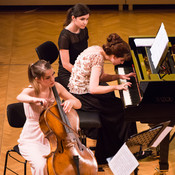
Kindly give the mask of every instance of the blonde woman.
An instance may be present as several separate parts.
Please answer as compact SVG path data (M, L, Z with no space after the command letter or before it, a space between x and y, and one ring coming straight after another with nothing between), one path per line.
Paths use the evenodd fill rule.
M63 100L64 98L64 102L62 105L65 112L69 115L70 113L74 114L71 119L74 120L77 116L73 109L79 109L81 106L81 102L72 95L61 85L55 81L54 75L54 71L49 63L43 60L40 60L35 63L28 66L28 75L30 86L26 88L17 96L17 100L24 103L24 109L26 117L26 121L23 128L18 140L19 144L19 149L22 156L29 162L31 167L32 175L48 175L47 170L46 157L50 152L50 146L49 141L45 138L43 133L40 128L39 121L40 115L44 109L54 104L55 98L51 88L55 85L59 95Z

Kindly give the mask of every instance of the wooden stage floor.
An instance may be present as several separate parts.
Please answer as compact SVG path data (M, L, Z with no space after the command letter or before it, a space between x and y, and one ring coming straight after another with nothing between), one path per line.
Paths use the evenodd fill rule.
M28 86L27 71L27 65L38 60L35 50L36 47L42 43L48 40L55 42L56 45L59 34L62 29L62 25L64 21L66 13L66 9L44 9L40 7L32 8L13 10L15 9L7 10L1 10L0 13L0 85L0 173L2 175L6 151L14 146L17 142L21 129L15 129L10 127L7 121L6 112L6 108L9 103L17 102L16 97L24 87ZM88 26L90 39L89 40L89 45L103 45L108 34L115 32L119 34L123 39L127 41L129 36L146 35L146 36L155 35L161 23L163 22L167 31L168 35L175 35L175 13L174 9L158 9L152 10L146 9L130 11L125 10L121 12L118 11L116 6L116 9L112 8L104 9L92 9L92 13L90 17ZM139 171L138 175L150 175L157 174L155 168L158 167L158 159L148 158L147 159L140 161ZM170 175L175 175L175 138L170 145L169 160L169 171L165 174ZM11 166L19 171L19 174L22 174L22 167L13 162L10 162ZM105 174L106 175L113 175L107 165L104 166L105 172L99 172L99 175ZM145 124L141 124L137 121L137 126L140 132L141 131L149 127ZM105 68L109 73L114 71L113 65L106 63ZM58 64L56 61L53 66L57 73ZM90 139L87 144L91 145L96 144ZM29 166L28 167L28 175L31 174ZM115 95L118 95L117 91Z

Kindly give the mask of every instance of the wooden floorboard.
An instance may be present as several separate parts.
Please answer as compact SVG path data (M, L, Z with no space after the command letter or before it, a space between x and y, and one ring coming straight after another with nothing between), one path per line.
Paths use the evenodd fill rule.
M38 45L48 40L55 42L57 44L58 37L62 27L66 13L66 9L49 10L40 8L32 8L29 10L10 10L0 11L0 87L0 173L2 175L6 151L14 146L17 142L21 129L11 128L7 122L6 111L6 106L10 103L16 102L16 96L24 87L28 86L27 73L27 68L28 64L34 62L38 59L35 50ZM93 9L90 17L88 26L90 39L89 40L89 45L102 45L105 41L108 34L115 32L119 34L123 39L127 41L129 36L135 36L142 35L151 36L156 35L161 23L163 22L167 31L168 35L175 35L175 16L174 9L151 10L147 9L143 10L125 11L120 12L116 10L107 8L107 10L97 8L99 9ZM155 167L158 167L158 159L149 158L139 162L139 175L152 175L156 173ZM175 175L175 141L174 139L170 145L169 162L170 168L166 175ZM23 174L22 167L11 161L8 163L15 169L19 171L19 174ZM112 173L106 164L104 167L105 172L99 172L99 175L105 174L106 175L112 175ZM104 68L109 72L113 72L113 65L106 63ZM140 132L141 131L147 128L147 125L138 123L137 126ZM57 73L58 64L56 61L53 66ZM88 144L95 144L93 140L88 140ZM30 168L28 165L28 175L30 175Z

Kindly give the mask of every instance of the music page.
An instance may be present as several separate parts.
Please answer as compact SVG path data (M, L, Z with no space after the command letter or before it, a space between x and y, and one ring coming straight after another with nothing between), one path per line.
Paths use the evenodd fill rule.
M153 44L150 50L151 51L152 61L155 68L157 68L157 67L162 56L168 44L169 38L168 40L168 36L163 23L162 23L160 28L155 39Z
M147 47L145 46L150 47L151 47L153 43L155 38L138 38L134 39L134 40L136 47Z
M153 144L153 145L150 146L152 147L157 147L161 142L167 135L172 129L174 127L167 126L164 130L156 140Z
M139 164L137 160L127 146L125 142L122 147L120 149L116 154L116 155L109 160L108 158L108 164L110 168L114 175L129 175L136 169Z

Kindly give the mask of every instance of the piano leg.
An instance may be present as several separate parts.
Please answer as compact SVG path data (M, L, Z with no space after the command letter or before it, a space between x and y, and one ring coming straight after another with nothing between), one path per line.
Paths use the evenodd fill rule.
M169 166L168 161L169 147L169 140L170 134L168 134L162 141L160 144L160 156L159 165L160 171L163 170L167 170L168 172Z
M138 166L134 171L134 175L138 175L138 169L139 171Z

